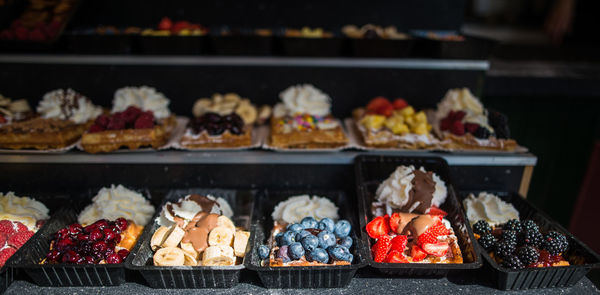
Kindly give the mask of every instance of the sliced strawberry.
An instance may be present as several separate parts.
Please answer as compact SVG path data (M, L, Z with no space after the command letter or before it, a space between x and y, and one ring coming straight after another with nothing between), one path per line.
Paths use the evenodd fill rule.
M389 221L386 220L386 217L389 218L388 215L384 215L386 216L381 216L377 217L367 224L366 229L367 232L370 237L374 239L377 239L384 235L387 235L390 229L389 226Z
M448 243L438 242L436 243L427 243L422 245L422 249L427 253L438 257L442 257L445 256L448 251L449 247Z
M460 136L464 135L465 133L465 129L464 125L461 121L457 120L453 122L450 128L450 132L453 134Z
M391 231L396 232L397 232L398 227L401 220L401 218L399 214L394 212L390 218L389 223Z
M386 235L382 235L373 246L372 248L373 260L378 263L383 262L387 255L391 247L391 238Z
M405 257L401 251L393 250L391 250L388 254L384 261L386 263L407 263L409 262L406 257Z
M394 107L391 105L384 105L386 106L382 106L376 110L377 113L384 116L388 117L392 115L394 110Z
M415 244L415 245L412 246L411 251L411 256L413 261L415 262L422 261L427 255L427 253L422 250L419 246Z
M402 252L405 250L408 241L408 237L405 235L397 235L399 236L395 236L391 241L391 249L394 250Z
M437 238L440 236L444 236L449 234L449 232L442 222L441 221L434 224L435 225L429 227L425 232L418 236L417 241L418 244L421 245L428 243L437 243Z
M448 213L442 210L436 206L431 206L428 213L430 215L440 215L444 217L448 215Z
M399 110L400 110L408 106L408 104L405 100L401 98L398 98L394 100L392 104L393 104L394 109Z
M468 122L464 124L465 131L472 134L476 132L479 127L479 124L473 123L468 123Z
M381 96L373 98L366 106L367 111L376 112L383 107L391 106L393 110L393 107L391 103L387 98Z
M158 26L158 29L161 30L170 30L173 25L173 24L170 18L167 17L163 17L160 22Z

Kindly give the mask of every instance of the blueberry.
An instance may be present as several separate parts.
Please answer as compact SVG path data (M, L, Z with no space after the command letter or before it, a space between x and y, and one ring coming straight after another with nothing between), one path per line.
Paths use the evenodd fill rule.
M326 230L330 232L333 232L335 227L335 223L331 219L327 218L325 218L321 220L318 225L318 229L322 230Z
M318 237L319 247L325 249L336 244L336 240L335 235L328 231L324 230L325 231L320 232L317 237Z
M314 218L309 216L302 219L301 223L304 227L305 229L312 228L318 228L318 223Z
M349 253L347 253L342 260L345 261L352 263L353 259L353 254Z
M342 258L345 256L348 250L344 247L337 245L327 248L327 250L328 254L335 260L343 260Z
M338 238L342 238L348 236L352 228L351 224L346 220L339 220L335 225L334 229L334 233Z
M316 261L322 263L328 263L329 261L329 256L325 250L321 248L317 248L307 254L307 259L310 261Z
M291 259L295 260L299 260L303 255L304 257L305 252L304 248L302 246L299 242L294 242L288 246L288 253Z
M282 246L282 239L283 233L279 233L278 234L277 233L275 237L275 241L277 245L278 246Z
M295 237L296 233L291 231L287 231L285 232L284 232L281 238L281 244L282 246L289 245L295 242L296 242Z
M301 243L305 250L306 249L308 251L312 251L318 247L319 245L319 240L316 236L312 235L310 235L301 240Z
M347 237L342 238L338 241L338 245L345 247L348 249L350 249L353 243L353 241L351 237L349 236L345 236Z
M283 262L285 263L290 261L289 252L288 246L286 244L285 246L281 246L277 252L277 253L276 257L282 259Z
M295 240L298 241L300 241L306 237L310 235L312 235L309 231L305 230L303 230L296 234Z
M287 230L296 233L298 233L305 229L304 228L301 224L300 224L295 223L293 224L288 225Z
M269 257L270 250L269 249L266 245L260 245L257 250L258 254L260 259L265 259Z

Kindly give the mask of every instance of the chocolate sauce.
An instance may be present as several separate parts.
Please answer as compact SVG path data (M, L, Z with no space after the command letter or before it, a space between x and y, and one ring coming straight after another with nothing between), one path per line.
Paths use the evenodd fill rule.
M433 194L435 191L435 183L432 176L432 172L425 172L418 170L414 170L413 173L414 176L411 183L413 188L409 192L409 199L405 206L404 206L399 210L403 212L408 212L415 203L419 201L419 205L411 211L416 213L423 214L431 207L431 203L433 198Z
M427 215L420 215L410 220L410 221L405 227L402 232L403 235L412 235L413 237L417 237L424 233L430 226L432 226L438 222L438 218Z
M195 250L200 253L204 251L208 246L208 236L211 230L216 227L217 219L220 215L216 214L211 214L204 212L199 212L188 224L185 228L186 232L182 240L183 243L191 243Z
M220 206L216 201L217 200L212 200L207 197L200 195L196 194L192 194L189 196L189 200L196 202L197 204L201 206L203 212L210 213L215 205L217 205L217 207L221 207Z

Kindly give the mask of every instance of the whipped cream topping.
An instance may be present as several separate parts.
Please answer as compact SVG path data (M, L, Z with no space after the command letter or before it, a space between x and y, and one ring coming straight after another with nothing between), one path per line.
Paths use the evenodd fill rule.
M402 166L398 167L387 179L380 184L376 192L376 200L373 204L373 214L376 216L387 214L391 215L395 211L410 213L414 211L420 213L427 213L430 206L435 206L439 207L445 200L447 196L447 189L445 183L435 173L431 173L431 177L429 180L429 173L422 167L416 172L414 166Z
M478 98L473 95L468 88L464 88L460 89L449 89L441 102L437 106L437 110L435 116L436 120L440 121L446 117L450 111L464 111L466 114L462 121L464 123L468 122L478 124L488 129L493 132L492 128L489 124L487 116L487 112Z
M287 89L280 93L280 97L283 103L278 103L275 107L273 113L275 117L290 116L301 114L309 114L315 116L325 116L330 114L331 104L331 100L329 96L310 84L303 84L288 87Z
M463 200L463 205L466 210L467 217L472 225L479 220L485 220L492 226L496 226L507 222L512 219L519 219L519 213L513 205L502 200L497 196L493 194L485 192L480 192L476 198L472 193L467 198Z
M0 220L8 219L7 220L22 222L30 230L35 232L37 229L36 223L40 220L45 220L49 218L49 209L42 203L34 199L27 197L19 197L14 194L14 192L9 192L5 194L0 193Z
M113 107L112 112L114 113L126 110L130 106L136 106L145 111L152 111L154 115L157 119L161 119L169 117L170 115L169 105L170 101L164 94L156 91L156 89L146 86L142 86L140 87L126 87L118 89L114 94Z
M312 217L318 220L325 218L329 218L335 221L339 218L338 213L338 207L330 200L324 197L304 195L290 197L286 200L281 202L275 206L272 216L273 220L276 221L290 223L299 223L304 217Z
M92 200L92 204L88 205L79 215L78 220L79 224L91 224L100 219L115 220L121 217L128 220L132 220L138 225L145 226L151 218L155 211L154 207L150 203L143 195L132 190L130 190L121 185L116 186L112 185L110 187L102 188Z
M168 202L164 205L160 214L155 221L161 226L165 226L169 227L175 224L175 223L181 223L182 228L197 215L202 212L209 214L214 214L223 215L229 218L233 217L233 211L227 201L220 197L216 197L209 195L204 196L196 194L191 194L179 199L176 203Z
M94 105L88 98L70 88L68 89L59 89L51 91L45 94L37 107L37 112L40 113L43 118L50 119L70 120L78 124L82 124L94 119L102 113L102 108Z

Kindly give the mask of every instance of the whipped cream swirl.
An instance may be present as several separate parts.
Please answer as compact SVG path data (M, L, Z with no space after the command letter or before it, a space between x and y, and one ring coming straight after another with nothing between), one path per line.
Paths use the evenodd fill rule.
M113 107L112 112L114 113L126 110L130 106L136 106L145 111L152 111L154 115L157 119L161 119L169 117L170 115L169 105L170 101L164 94L156 91L156 89L146 86L142 86L140 87L126 87L118 89L114 94Z
M330 114L331 104L331 98L320 90L309 84L305 84L301 85L291 86L279 94L282 102L277 104L274 109L274 117L292 116L298 114L308 114L322 117Z
M165 226L169 227L178 222L177 219L182 219L185 225L192 220L198 213L203 212L214 214L223 215L229 218L233 218L233 210L225 199L218 197L218 198L211 195L201 196L203 195L192 194L179 199L176 203L168 202L164 205L160 214L156 219L156 222L161 226ZM209 205L211 209L204 208L202 207Z
M40 220L45 220L49 218L49 209L42 203L34 199L27 197L18 197L12 192L5 193L7 194L0 193L0 220L8 219L7 220L22 222L30 231L36 231L37 229L36 223Z
M304 218L309 216L319 220L325 218L329 218L335 221L339 218L338 213L338 207L330 200L324 197L313 196L312 198L308 195L300 195L291 197L285 201L280 202L274 209L272 213L272 217L274 221L280 221L288 223L299 223Z
M78 220L79 224L91 224L100 219L105 219L113 221L121 217L128 220L132 220L138 225L145 226L151 218L155 211L154 207L150 203L143 195L134 191L128 189L121 185L115 186L111 184L111 187L102 188L92 200L92 204L88 205L79 215Z
M43 118L50 119L70 120L78 124L82 124L94 119L103 112L101 108L92 104L92 103L88 98L70 88L68 89L58 89L45 94L37 107L37 112L40 113Z
M445 118L450 111L464 111L466 116L462 119L463 123L469 122L478 124L493 132L493 128L489 124L486 110L478 98L473 95L468 88L464 88L460 89L449 89L441 102L437 106L437 111L435 115L436 119L439 121Z
M513 205L502 200L497 196L493 194L485 192L480 192L476 198L472 193L467 198L463 200L463 205L466 210L467 217L472 225L479 220L485 220L492 226L496 226L507 222L512 219L519 219L519 213Z

